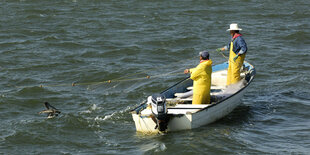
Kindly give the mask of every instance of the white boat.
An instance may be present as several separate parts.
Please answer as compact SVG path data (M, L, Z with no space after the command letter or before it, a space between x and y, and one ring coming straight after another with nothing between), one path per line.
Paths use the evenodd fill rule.
M140 105L131 111L132 116L135 123L136 130L139 132L153 132L166 131L164 132L183 130L197 128L201 126L206 125L222 118L231 112L241 103L240 99L242 98L251 82L252 82L256 73L255 68L247 62L244 62L241 72L242 80L236 84L227 86L226 85L228 63L227 62L219 64L212 67L211 94L211 104L191 105L192 97L188 92L192 89L193 82L189 77L181 81L159 94L166 98L166 102L162 105L164 109L157 109L155 105L145 102ZM161 121L157 116L163 113L165 113L164 121ZM162 125L161 122L164 122Z

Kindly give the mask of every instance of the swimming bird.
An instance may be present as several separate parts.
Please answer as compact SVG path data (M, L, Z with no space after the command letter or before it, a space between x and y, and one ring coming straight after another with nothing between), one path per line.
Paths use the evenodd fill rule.
M45 104L46 110L44 110L40 112L39 113L39 114L43 113L47 113L48 114L47 118L55 118L53 117L58 116L58 114L62 113L57 109L51 105L47 102L43 103Z

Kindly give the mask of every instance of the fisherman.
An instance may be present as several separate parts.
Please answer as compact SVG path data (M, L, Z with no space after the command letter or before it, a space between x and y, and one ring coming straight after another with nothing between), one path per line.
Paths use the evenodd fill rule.
M210 93L211 81L212 65L212 61L213 60L209 59L209 54L207 51L203 51L199 53L200 57L200 64L195 68L189 69L185 69L184 72L186 74L190 73L191 75L190 77L193 81L193 95L192 104L210 104Z
M230 35L232 36L230 44L221 48L219 48L215 51L221 52L219 51L225 51L229 49L230 52L229 57L229 63L227 75L227 81L226 85L234 84L240 81L240 71L244 61L247 50L247 45L241 34L238 32L242 30L242 29L238 27L238 24L234 23L232 23L227 31L230 31Z

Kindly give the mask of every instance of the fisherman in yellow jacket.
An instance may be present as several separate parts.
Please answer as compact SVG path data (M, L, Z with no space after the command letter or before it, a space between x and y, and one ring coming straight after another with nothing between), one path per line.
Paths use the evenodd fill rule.
M217 51L223 51L228 50L230 51L229 58L229 63L227 75L227 81L226 85L234 84L240 81L240 71L244 61L247 50L247 45L241 34L238 32L242 30L242 29L238 27L238 24L234 23L232 24L230 24L230 29L229 29L226 31L230 31L230 35L232 36L230 44L227 45L229 46L225 46L222 48L218 48Z
M209 59L209 53L206 51L202 51L204 52L200 52L200 64L195 68L189 69L185 69L184 72L185 74L190 73L191 75L190 77L193 81L193 95L192 104L210 104L210 98L211 98L210 94L211 82L212 64L212 60Z

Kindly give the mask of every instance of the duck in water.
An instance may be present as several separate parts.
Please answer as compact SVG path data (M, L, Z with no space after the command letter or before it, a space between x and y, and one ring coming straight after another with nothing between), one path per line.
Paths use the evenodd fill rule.
M39 114L43 113L47 113L48 114L47 118L55 118L53 117L58 116L58 114L62 113L57 109L51 105L47 102L43 103L45 104L46 110L44 110L40 112L39 113Z

